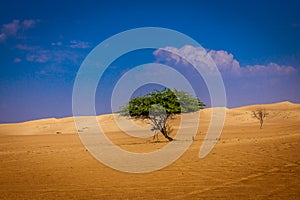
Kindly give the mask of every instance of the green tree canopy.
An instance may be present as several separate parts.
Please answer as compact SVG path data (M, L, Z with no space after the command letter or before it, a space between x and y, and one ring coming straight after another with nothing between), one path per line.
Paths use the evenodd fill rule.
M138 118L147 118L151 120L153 126L152 130L158 130L170 141L174 140L169 136L171 129L167 124L169 117L174 114L193 112L197 111L205 106L205 104L199 100L199 98L192 96L186 92L174 89L172 90L166 88L160 91L158 89L151 93L141 96L133 98L126 105L120 109L119 113L124 116L128 116Z

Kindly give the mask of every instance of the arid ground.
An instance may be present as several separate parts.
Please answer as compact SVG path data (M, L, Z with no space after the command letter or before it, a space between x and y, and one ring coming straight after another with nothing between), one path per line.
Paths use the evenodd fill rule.
M133 174L121 172L110 168L96 160L86 149L79 139L72 117L61 119L46 119L14 124L0 124L0 199L300 199L300 105L287 102L274 104L250 106L232 109L228 109L224 128L220 139L214 149L203 160L198 157L200 147L209 124L211 109L201 110L199 130L190 148L174 163L158 171L144 174ZM160 142L155 142L150 138L131 138L123 133L115 126L112 115L104 115L97 118L103 124L106 134L116 144L129 151L138 152L146 152L155 150L169 143L160 135ZM269 115L266 119L262 129L259 128L259 121L251 117L251 111L260 108L265 108ZM181 116L176 116L171 123L176 126Z

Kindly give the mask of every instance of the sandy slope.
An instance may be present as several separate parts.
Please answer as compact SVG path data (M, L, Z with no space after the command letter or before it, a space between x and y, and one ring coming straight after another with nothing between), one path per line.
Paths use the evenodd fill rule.
M224 128L220 139L211 153L203 159L199 159L198 154L210 121L211 109L203 109L200 114L200 125L196 139L188 150L181 158L171 165L161 170L145 174L135 174L123 173L112 169L102 164L92 157L82 144L77 134L74 123L73 118L55 119L47 119L15 124L0 124L0 199L218 199L300 199L300 105L287 102L267 105L256 105L232 109L228 109ZM115 125L113 115L104 115L97 117L107 135L114 143L127 150L135 152L148 152L158 149L168 143L160 136L161 143L154 143L151 138L133 138L121 132L119 128ZM251 111L260 108L265 108L269 113L262 130L259 129L259 122L251 117ZM181 116L176 116L172 123L175 128L175 133ZM148 125L138 121L137 125L144 126Z

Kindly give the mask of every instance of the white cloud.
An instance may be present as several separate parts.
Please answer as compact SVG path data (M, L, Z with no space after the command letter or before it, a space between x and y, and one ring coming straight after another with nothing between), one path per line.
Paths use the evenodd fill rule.
M41 20L36 20L30 19L28 20L13 20L12 22L5 24L2 25L1 30L0 37L0 41L4 41L9 37L13 37L17 36L17 35L20 31L21 30L25 30L34 27L36 23L37 23Z
M48 62L51 58L51 56L50 51L46 50L39 50L39 51L29 54L26 57L27 61L31 62L44 63Z
M31 28L35 26L36 23L40 22L40 20L35 20L29 19L31 20L24 20L22 23L22 27L25 29Z
M20 25L20 20L14 20L10 23L6 24L3 25L1 30L2 32L3 33L8 36L11 35L16 35L17 31L19 30L21 26Z
M166 63L172 65L174 64L182 66L188 66L191 64L199 70L200 70L202 74L207 74L211 75L215 74L217 69L215 64L211 58L203 48L199 47L196 48L192 46L187 45L179 49L172 47L168 47L156 50L154 53L159 63L161 61Z
M299 85L300 75L295 67L291 66L281 65L272 62L267 64L257 64L245 66L241 66L237 59L233 57L234 55L223 50L208 50L207 56L210 56L217 66L222 76L226 92L228 107L245 105L249 104L268 103L282 101L286 101L299 102L300 92L299 94L300 84ZM168 47L163 49L172 49L172 52L181 52L183 58L179 58L178 55L173 55L173 53L167 53L161 49L154 52L158 62L166 63L168 65L178 68L179 70L188 71L184 69L187 65L182 60L188 56L198 67L197 62L201 62L204 57L205 53L197 48L189 46L185 46L179 49L172 47ZM190 80L194 85L199 87L203 84L200 79L191 79ZM192 77L191 74L187 75Z
M216 65L223 76L231 76L235 77L246 76L246 77L253 76L266 76L268 75L279 76L292 74L298 72L294 67L290 66L279 65L275 63L270 63L266 65L252 65L241 67L238 61L234 58L233 54L227 52L223 50L209 50L206 54L206 51L202 48L190 46L185 46L179 49L172 47L168 47L161 49L155 50L154 54L156 57L158 62L163 61L170 65L174 64L179 65L184 67L189 64L183 60L186 59L191 60L193 65L197 67L204 68L208 69L213 67L213 64L209 63L213 60Z
M209 53L221 72L225 75L236 76L260 76L277 75L275 76L287 75L292 74L297 72L297 71L294 67L290 66L279 65L275 63L269 63L265 65L250 65L242 67L241 67L239 63L236 59L235 60L233 55L225 51L221 50L217 51L213 50L210 50Z
M62 42L60 41L56 42L52 42L51 45L54 46L62 46Z
M245 68L241 68L241 71L243 71L243 74L246 75L250 76L254 76L261 75L259 76L275 75L288 75L296 73L297 71L294 67L290 66L281 66L275 63L270 63L266 65L260 65L246 66Z
M90 44L88 42L73 40L71 41L70 42L70 47L73 48L85 49L90 48Z
M210 50L208 53L216 64L219 70L224 74L224 73L239 76L241 75L240 65L238 61L235 59L234 59L233 55L226 52L227 51L219 50L221 51Z
M34 51L40 49L40 47L36 46L31 46L24 44L18 44L17 43L16 48L20 50L30 51Z
M15 47L16 49L24 51L26 54L26 58L24 59L30 62L41 63L45 63L50 62L60 64L66 61L76 65L79 64L79 60L84 56L82 54L75 51L76 50L64 49L58 49L54 48L50 49L45 49L40 46L33 46L25 44L17 44ZM51 43L52 46L62 46L62 42Z

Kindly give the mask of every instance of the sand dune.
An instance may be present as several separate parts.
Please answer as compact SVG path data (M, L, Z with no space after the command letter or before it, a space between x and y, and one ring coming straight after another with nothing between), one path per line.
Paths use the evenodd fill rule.
M0 124L0 199L160 199L300 199L300 105L287 102L263 105L254 105L231 109L226 109L226 118L221 137L215 147L205 159L199 159L198 153L211 119L211 109L205 109L200 111L200 123L195 140L182 157L169 166L158 171L144 174L134 174L119 172L108 167L99 162L85 149L80 140L72 117L60 119L53 118L13 124ZM152 152L169 143L160 135L160 142L153 142L152 137L144 138L134 138L122 132L116 125L114 119L115 115L102 115L97 118L106 134L115 144L126 150L134 152ZM262 129L259 128L259 121L251 117L252 110L265 109L270 115L266 118ZM177 115L171 122L174 128L173 137L179 127L179 123L182 116ZM141 121L134 121L137 126L144 127L149 124Z

